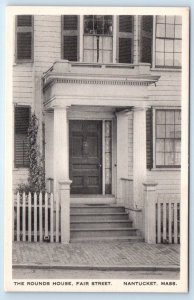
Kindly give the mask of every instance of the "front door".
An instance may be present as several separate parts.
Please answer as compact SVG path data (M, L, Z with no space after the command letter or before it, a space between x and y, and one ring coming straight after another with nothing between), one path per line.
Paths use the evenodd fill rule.
M72 180L71 189L71 194L102 194L102 121L93 121L73 120L69 122L70 134L69 134L70 166L70 179Z

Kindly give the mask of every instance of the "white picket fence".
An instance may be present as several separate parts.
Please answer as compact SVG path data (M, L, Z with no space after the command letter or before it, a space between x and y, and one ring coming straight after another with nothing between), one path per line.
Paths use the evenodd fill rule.
M156 242L159 243L173 243L175 244L180 243L180 195L178 194L158 194L156 204Z
M18 192L15 198L13 208L13 241L42 242L60 242L60 208L59 199L56 197L55 201L52 193L37 193L21 194Z

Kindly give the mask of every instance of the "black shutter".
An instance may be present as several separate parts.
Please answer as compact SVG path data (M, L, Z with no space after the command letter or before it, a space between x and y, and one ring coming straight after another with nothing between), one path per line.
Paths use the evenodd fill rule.
M29 166L29 162L27 144L27 138L28 130L30 119L30 107L22 107L18 106L16 107L15 108L15 166L18 167L27 167Z
M122 63L131 63L132 61L131 56L132 58L131 48L132 44L131 39L127 38L119 38L119 62Z
M32 60L33 52L32 54L33 48L32 49L33 43L33 19L32 15L18 15L16 19L16 43L17 41L16 48L17 60Z
M152 114L152 110L151 108L146 111L146 147L147 165L147 169L152 169L153 167L153 128Z
M120 15L122 16L119 16L119 25L118 44L118 62L121 63L132 63L133 61L132 57L133 57L132 53L133 43L133 16L124 15Z
M76 15L65 15L64 17L63 15L62 32L62 41L63 47L62 54L62 58L71 61L77 61L78 59L78 16Z
M17 35L17 59L31 59L32 57L32 33L30 32L18 32Z
M152 49L153 23L153 16L142 16L141 35L141 62L146 63L151 63L152 61Z

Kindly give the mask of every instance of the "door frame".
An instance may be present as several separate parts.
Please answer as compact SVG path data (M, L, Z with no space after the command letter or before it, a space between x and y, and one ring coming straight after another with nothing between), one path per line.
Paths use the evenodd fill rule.
M103 110L103 107L101 112L100 113L98 108L97 110L98 114L96 113L95 108L95 106L93 111L82 111L74 109L71 107L68 112L68 128L69 126L69 121L72 120L81 120L102 121L102 193L99 195L103 196L107 196L106 197L116 195L117 188L116 185L117 180L116 179L117 170L116 153L116 118L114 113L112 112L107 112ZM112 188L111 194L107 194L105 195L105 132L103 128L104 128L105 121L111 121L112 123L112 149L111 147L112 153L112 166L111 164L112 172L112 178L111 185L112 183ZM69 135L69 131L68 129L68 133Z

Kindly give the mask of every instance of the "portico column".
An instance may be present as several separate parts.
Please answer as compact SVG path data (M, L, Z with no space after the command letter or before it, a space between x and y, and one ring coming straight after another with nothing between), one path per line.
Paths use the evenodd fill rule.
M146 175L146 108L144 107L136 107L132 110L134 111L133 132L133 191L134 207L137 208L142 208L143 206L143 189L142 182L145 181Z
M68 138L68 128L67 111L67 107L59 107L55 108L54 109L54 173L55 187L56 189L56 184L60 181L65 179L69 181L69 148L68 143L69 145Z
M67 111L67 107L55 107L54 110L54 184L55 188L54 189L56 200L58 196L59 198L61 209L61 243L68 243L70 238L70 186L71 182L69 179L69 144L68 139L69 133L68 126Z

